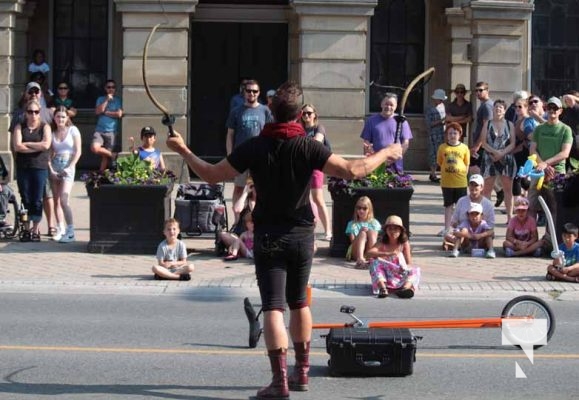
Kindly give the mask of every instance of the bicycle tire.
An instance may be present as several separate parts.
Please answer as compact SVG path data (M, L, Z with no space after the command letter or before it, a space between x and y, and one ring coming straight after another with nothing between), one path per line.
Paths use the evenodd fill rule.
M511 317L521 317L544 318L547 322L546 342L548 343L554 334L556 325L554 313L550 307L545 301L534 296L526 295L514 298L506 304L501 313L501 318L507 319ZM525 338L517 337L513 337L518 341L525 341ZM534 345L533 348L537 349L543 346L542 345ZM505 332L507 335L513 333L509 332Z

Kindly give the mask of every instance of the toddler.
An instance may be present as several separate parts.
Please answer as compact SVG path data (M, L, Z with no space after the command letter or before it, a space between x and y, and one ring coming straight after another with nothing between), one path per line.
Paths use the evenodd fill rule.
M567 223L563 226L562 235L563 243L559 244L559 249L564 255L565 262L563 266L561 258L554 260L553 264L548 266L546 278L551 281L560 280L571 282L579 282L579 245L576 241L579 235L579 228L574 223Z
M482 217L482 205L478 203L471 203L468 213L468 219L458 225L454 233L455 238L454 248L451 253L451 257L459 257L459 248L466 252L472 252L473 249L485 249L485 258L495 258L496 256L493 247L493 239L494 231Z
M356 260L356 268L362 269L366 268L367 262L364 256L365 252L374 246L376 242L381 229L380 223L374 217L372 202L367 196L361 196L356 203L353 218L347 225L345 234L349 237L351 243L346 256L348 260Z
M375 244L371 249L366 252L366 257L371 258L369 270L372 282L372 289L374 294L381 298L387 297L389 293L393 293L402 298L412 298L419 282L420 274L420 268L408 266L412 263L411 250L408 235L400 217L395 215L390 215L387 219L383 227L385 233L380 242Z
M187 251L185 243L177 238L180 232L179 222L176 219L172 218L165 221L163 234L166 238L158 245L156 257L158 263L151 268L154 274L154 279L159 280L166 280L164 279L187 281L191 279L190 273L194 271L194 265L187 262Z

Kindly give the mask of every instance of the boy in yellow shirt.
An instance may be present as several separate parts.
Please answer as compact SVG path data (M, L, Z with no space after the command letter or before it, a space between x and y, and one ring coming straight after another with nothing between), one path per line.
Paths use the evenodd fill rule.
M437 152L437 163L440 167L441 175L441 186L443 197L443 206L445 207L444 220L444 229L438 234L443 237L450 229L450 222L454 210L454 206L459 199L467 194L467 188L468 184L467 177L470 159L470 151L467 145L461 142L462 132L462 127L457 123L452 122L447 125L445 131L445 136L446 142L440 145Z

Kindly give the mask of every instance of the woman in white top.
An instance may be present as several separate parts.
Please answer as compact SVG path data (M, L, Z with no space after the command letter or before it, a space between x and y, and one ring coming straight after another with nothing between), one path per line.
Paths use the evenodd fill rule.
M56 109L54 116L54 129L49 168L50 178L54 197L55 209L55 213L58 223L57 232L53 239L63 243L71 242L75 240L72 211L70 205L70 195L74 181L75 175L75 168L81 154L81 136L79 130L73 125L68 115L65 107L61 106ZM66 227L63 225L66 220Z

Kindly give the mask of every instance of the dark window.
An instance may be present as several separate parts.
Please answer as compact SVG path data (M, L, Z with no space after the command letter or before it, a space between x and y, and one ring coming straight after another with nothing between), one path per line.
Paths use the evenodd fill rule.
M532 91L544 97L559 96L570 90L579 90L579 78L577 74L579 70L579 6L575 0L536 0L532 20Z
M107 50L108 34L108 0L54 0L54 31L53 80L55 84L63 80L68 82L72 89L71 94L78 108L94 108L96 99L102 92L103 85L107 78L107 68L108 54Z
M370 112L380 112L380 100L385 92L393 92L401 96L406 86L418 75L424 71L425 12L424 7L424 0L380 0L371 21L370 89ZM411 93L406 105L405 113L421 113L423 109L423 97L422 88Z

